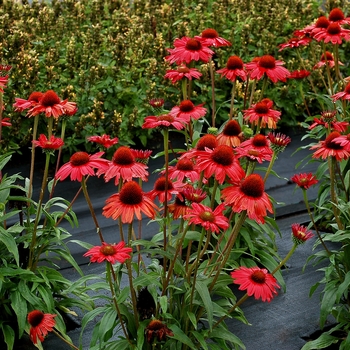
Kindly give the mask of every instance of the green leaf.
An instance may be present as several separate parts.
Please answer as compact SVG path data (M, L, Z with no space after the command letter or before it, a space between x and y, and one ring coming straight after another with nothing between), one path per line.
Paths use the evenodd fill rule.
M167 307L168 299L166 295L164 295L159 298L159 302L162 312L162 313L166 313L167 311Z
M19 338L23 335L24 330L27 316L27 304L25 300L21 295L22 294L18 291L16 290L11 292L10 297L11 302L11 306L16 314L17 318L18 326Z
M207 314L207 319L209 326L210 329L212 329L213 321L213 307L211 298L207 285L202 282L197 280L195 288L201 298Z
M337 294L336 301L338 303L343 295L344 292L349 290L350 278L350 270L345 276L344 280L340 285L337 290Z
M16 262L17 266L19 266L19 255L16 242L13 236L5 230L4 229L3 227L0 227L0 240L6 247L11 254L13 254L14 258Z
M230 342L241 347L241 349L246 349L245 345L242 342L238 337L228 330L221 327L216 327L210 334L210 338L216 338L225 340Z
M101 320L99 327L99 334L101 338L102 339L107 340L103 338L105 337L104 336L107 332L115 327L117 320L117 314L114 308L113 307L109 307L107 311L104 314Z
M189 318L195 329L197 329L197 320L195 314L193 312L187 311L187 315Z
M208 345L206 343L205 339L202 334L196 331L193 331L192 333L196 339L197 339L201 346L204 350L208 350Z
M326 333L323 333L320 337L313 341L309 342L303 346L301 350L305 350L322 349L326 348L335 343L339 340L339 339Z
M7 349L13 349L14 345L15 337L15 333L13 329L8 325L7 324L3 324L1 327L2 329L5 342L7 345Z
M174 334L172 338L173 338L181 342L181 343L186 345L190 348L194 350L198 349L197 348L190 338L177 326L174 324L173 324L169 326L173 333Z

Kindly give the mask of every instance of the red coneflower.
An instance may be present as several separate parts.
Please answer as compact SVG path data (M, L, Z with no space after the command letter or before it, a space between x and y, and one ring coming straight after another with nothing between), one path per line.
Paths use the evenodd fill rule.
M207 113L207 109L202 106L205 104L200 104L196 106L195 106L191 100L184 100L179 104L181 105L173 107L169 113L171 115L174 117L183 119L184 121L185 119L188 124L192 118L196 120L197 120L202 117Z
M6 126L9 127L13 125L10 123L10 118L4 118L1 120L1 124L2 126Z
M141 214L144 213L148 217L154 220L155 214L155 209L159 210L158 209L154 202L144 193L139 185L135 181L131 181L125 183L119 193L111 195L106 201L106 204L103 208L103 215L108 218L111 217L115 220L121 217L121 221L124 223L132 223L135 215L139 221L142 219Z
M325 111L321 112L321 118L314 118L313 120L313 124L310 125L309 128L311 130L320 125L328 129L330 127L333 131L344 132L345 132L349 124L348 122L344 121L338 121L336 118L337 111L333 111Z
M233 183L233 186L229 186L222 190L222 196L226 204L231 206L233 211L239 213L246 210L249 218L256 221L258 223L265 223L264 217L267 215L268 210L271 214L273 211L272 204L268 196L264 191L264 182L262 178L259 174L251 174L241 181Z
M27 100L20 98L15 98L15 102L16 101L13 105L13 106L15 109L15 111L21 112L34 106L38 104L43 95L43 93L41 92L34 92L32 93L31 93Z
M310 148L311 150L316 149L315 153L311 156L314 158L320 158L325 159L331 156L336 158L339 162L341 160L345 160L350 157L350 153L345 147L338 143L333 140L337 138L342 135L337 131L333 131L328 135L324 141L320 141L319 143L315 145Z
M344 39L346 41L350 40L350 30L342 28L337 22L334 22L330 23L326 30L322 30L317 33L314 35L314 39L318 41L322 41L325 43L331 42L333 44L342 44L342 40Z
M330 97L333 99L333 103L334 102L340 99L345 100L350 100L350 82L345 86L344 90L333 95Z
M318 183L316 176L311 173L303 173L299 174L295 174L290 180L297 184L299 187L306 190L312 186Z
M57 315L55 314L45 314L41 311L37 310L30 311L27 316L27 319L30 326L30 337L33 343L37 345L38 339L43 342L45 337L48 333L52 331L56 323L54 319Z
M226 64L226 67L216 71L216 73L217 73L231 81L235 81L239 76L245 82L247 78L247 74L245 70L245 65L240 57L236 56L230 56Z
M246 157L251 160L261 163L264 161L271 161L273 152L269 145L270 143L267 138L267 137L261 134L258 134L248 140L247 140L240 144L240 146L235 149L235 151L239 158Z
M140 150L130 149L135 158L135 161L139 163L146 164L148 164L149 160L150 157L153 151L151 150Z
M159 109L163 107L164 103L164 99L160 98L154 98L149 101L150 106L156 109Z
M166 71L166 73L164 77L166 79L170 79L172 83L173 84L174 84L178 81L183 80L181 79L186 78L189 80L195 79L199 79L202 75L196 68L190 68L188 67L184 64L180 64L175 70L171 69Z
M252 62L246 64L246 68L249 72L250 78L253 79L259 80L266 74L269 79L274 83L278 81L285 81L288 76L289 76L290 72L286 68L282 67L284 63L283 61L277 60L271 55L266 55L252 61Z
M204 175L207 179L214 176L217 181L221 184L226 180L226 176L233 181L237 180L238 182L243 177L244 172L239 163L235 157L234 152L232 147L225 145L219 145L213 151L207 148L205 152L201 152L197 157L197 166L199 172L203 171Z
M303 29L309 33L311 37L312 37L319 32L322 31L326 30L330 23L326 16L320 16L316 21L315 23Z
M342 135L333 139L333 142L338 144L343 147L346 151L350 152L350 134L346 134L348 135Z
M342 10L338 8L335 8L330 11L328 18L330 22L336 22L340 24L340 25L345 24L350 24L350 19L349 17L345 18L345 16Z
M118 138L116 137L112 139L111 139L109 135L103 134L105 135L99 136L91 136L87 138L88 141L93 142L94 142L101 145L105 148L107 149L114 145L118 143Z
M76 152L70 157L70 161L62 166L58 171L55 176L56 179L62 181L69 176L72 181L82 181L82 177L86 175L93 176L95 175L95 169L97 169L99 174L107 170L109 166L109 161L100 157L105 153L103 152L99 152L95 154L91 155L85 152Z
M112 160L109 164L109 168L105 172L104 178L106 182L110 181L113 178L115 178L115 184L118 185L120 177L124 181L130 181L134 178L140 178L144 181L147 181L148 171L145 169L149 168L144 164L136 162L133 154L129 147L125 146L120 146L114 153Z
M181 155L180 159L187 158L191 159L195 158L199 154L200 154L205 151L206 148L210 149L214 149L218 144L216 138L217 137L212 134L207 134L203 136L202 136L195 145L195 148L193 148L189 150Z
M182 182L186 177L188 179L193 183L199 180L199 174L195 167L194 163L191 159L183 158L184 159L179 159L175 166L169 166L168 172L170 181L171 180L177 180Z
M263 128L267 126L270 129L277 129L277 122L279 121L281 114L279 111L272 109L273 105L273 101L267 98L266 98L253 105L248 109L243 111L245 120L250 122L253 125L258 125L260 121L260 126Z
M182 217L188 213L191 208L188 206L185 200L181 194L177 195L179 196L176 196L174 203L170 203L168 206L168 212L172 214L174 219L178 219L178 218Z
M194 224L202 226L205 229L212 232L219 233L220 229L225 230L229 227L228 218L223 215L223 211L225 210L225 205L226 204L222 203L213 210L211 208L199 203L192 203L192 208L184 217L185 220L188 220L188 224Z
M305 70L296 70L291 72L289 77L287 78L290 79L297 79L297 80L306 78L307 77L311 74L309 71Z
M0 76L0 92L2 93L4 92L3 89L6 88L6 84L8 83L8 76Z
M149 192L149 196L153 201L157 196L159 200L162 204L165 200L165 196L167 192L167 201L171 201L172 195L178 195L184 185L184 184L178 181L171 181L169 178L167 182L165 176L161 176L155 181L153 189Z
M183 188L181 193L188 202L193 203L193 202L198 203L202 202L206 197L207 196L206 192L202 191L201 189L197 189L192 186L193 185L188 184Z
M132 248L128 247L125 247L126 243L122 241L117 244L107 244L106 242L102 242L102 246L95 246L88 250L83 256L86 257L90 256L90 262L95 262L100 263L104 261L107 261L114 265L116 262L123 263L127 260L131 258Z
M312 40L313 39L309 37L305 37L299 38L301 37L296 37L288 40L288 42L281 44L279 44L280 49L278 50L281 51L287 48L293 48L301 46L305 46L309 44Z
M175 39L174 44L175 49L166 49L169 51L170 55L166 57L166 60L170 62L170 64L174 63L179 64L184 63L184 62L188 64L192 61L202 61L206 64L214 53L209 47L197 39L184 36L180 40L179 38Z
M274 295L278 295L276 289L280 288L274 276L268 273L267 269L262 269L258 267L252 267L248 268L243 266L230 273L233 279L233 283L240 285L238 290L247 290L247 294L250 296L254 295L254 298L257 299L261 298L263 302L267 301L270 302Z
M63 146L64 145L64 141L60 138L56 137L52 135L49 140L47 139L46 135L42 134L41 133L37 141L35 140L34 139L33 143L36 147L40 147L44 149L51 150L56 150Z
M222 132L220 132L217 136L217 141L218 145L225 145L233 147L236 147L240 145L243 137L242 134L242 130L240 124L235 120L229 120L224 126Z
M269 132L267 136L267 137L270 141L270 146L273 151L278 153L283 152L287 145L291 142L291 138L288 136L284 134L280 133L275 134L274 132Z
M309 239L313 237L313 236L312 232L307 230L307 226L306 228L305 226L295 223L291 225L292 231L292 239L295 244L299 245L304 243Z
M173 332L162 322L159 320L155 319L150 321L150 322L146 328L145 332L146 338L148 343L151 344L154 342L155 338L160 342L166 340L166 337L170 337L174 336Z
M179 130L183 129L186 124L188 123L186 119L179 117L175 117L169 114L165 115L155 116L149 116L144 119L144 122L142 126L143 129L151 129L159 127L160 128L174 128L178 130Z
M329 65L330 68L333 68L335 65L334 59L332 54L330 52L326 51L326 53L321 55L320 61L314 65L313 69L317 69L322 67L326 65L326 64ZM338 61L339 66L340 65L344 65L342 62Z
M204 43L204 45L209 46L220 47L227 46L231 46L231 43L227 40L219 36L218 32L215 29L209 28L202 31L201 36L195 36L195 40L196 39Z

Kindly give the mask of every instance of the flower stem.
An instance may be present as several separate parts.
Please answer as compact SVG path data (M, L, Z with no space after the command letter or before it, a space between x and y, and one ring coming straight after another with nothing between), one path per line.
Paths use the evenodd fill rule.
M29 181L28 198L31 198L32 194L33 180L34 174L35 154L35 147L33 143L32 142L31 155L31 159L30 174ZM36 115L34 118L33 132L32 141L36 140L37 134L38 125L39 115Z
M211 80L211 89L212 95L211 93L212 99L212 127L215 127L215 111L216 107L215 102L215 80L213 67L214 65L214 63L211 58L209 61L209 68Z
M335 187L335 170L336 158L332 156L333 157L328 157L328 163L330 176L331 194L330 192L331 198L332 206L334 217L338 226L339 230L343 229L343 225L339 217L339 210L337 207L338 201L336 196Z
M67 344L72 348L78 350L80 349L77 347L62 336L59 332L54 329L52 329L52 332L59 338Z
M272 275L274 274L282 268L290 258L292 256L298 245L299 244L294 243L292 247L288 253L285 257L271 273Z
M234 111L234 102L235 94L236 84L236 80L234 80L231 94L231 100L230 109L229 120L232 120Z
M277 152L274 151L272 157L272 158L267 169L263 180L264 182L265 183L271 171L275 161L276 161L277 157Z

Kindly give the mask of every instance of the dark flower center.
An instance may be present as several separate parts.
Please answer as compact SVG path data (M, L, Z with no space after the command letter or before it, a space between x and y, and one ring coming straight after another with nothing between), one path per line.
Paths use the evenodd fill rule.
M205 212L201 212L199 216L201 220L210 222L214 222L215 220L215 216L212 212L208 211L203 211Z
M101 247L100 250L101 253L106 256L113 255L116 253L116 252L115 248L111 245L105 245Z
M329 20L333 22L335 22L339 21L344 20L345 17L343 11L341 9L337 8L336 8L332 10L331 11L329 15Z
M214 39L219 37L218 32L215 30L210 28L203 30L201 36L204 38L210 38Z
M179 107L181 112L189 112L193 110L194 108L194 104L189 100L185 100L181 102Z
M157 191L165 191L166 180L165 177L160 177L162 178L157 179L154 185L154 189ZM168 180L167 185L167 190L171 190L173 189L173 185L171 181Z
M325 111L321 113L321 115L323 118L325 120L329 122L333 121L335 116L337 112L335 111ZM349 88L349 93L350 91L350 84L349 82L349 86L346 86L345 92L347 88Z
M251 276L251 280L255 282L256 283L260 284L264 284L266 279L266 276L264 272L260 270L256 270L258 271L254 271Z
M260 67L266 68L267 69L271 69L275 68L275 58L270 55L265 55L260 58L259 63Z
M35 92L31 93L28 99L28 101L39 102L43 95L43 93L41 92Z
M327 28L330 23L328 19L324 16L320 16L322 17L319 17L315 24L315 27L318 28Z
M264 102L259 102L254 106L256 107L254 109L256 113L261 114L267 114L269 110L269 109L266 103Z
M189 73L190 71L190 70L185 64L181 64L177 69L178 72L181 73Z
M341 28L339 24L337 23L331 23L327 28L327 33L329 33L331 35L337 35L341 33Z
M259 151L255 150L249 150L248 153L248 155L257 157L258 155L259 157Z
M252 174L247 177L242 183L240 187L241 191L246 195L255 198L259 198L263 195L264 189L264 182L260 175L256 174Z
M85 152L77 152L71 156L70 159L70 163L74 166L80 166L88 163L90 159L88 154Z
M40 103L45 107L51 107L61 102L60 99L56 93L52 90L48 90L48 91L44 93L41 99Z
M252 144L257 147L263 147L268 146L267 140L265 136L260 134L253 136Z
M192 51L198 51L202 49L202 45L201 45L200 41L197 40L192 38L188 40L185 46L186 49Z
M180 160L179 160L176 166L176 167L178 170L187 171L192 171L194 169L193 164L194 163L190 160L185 158Z
M326 51L326 55L322 54L321 59L321 61L325 61L327 58L327 61L332 61L334 60L333 56L330 52Z
M135 162L135 158L131 151L128 147L124 146L118 148L114 154L113 157L113 163L116 165L125 165L123 166L131 165Z
M143 199L143 197L141 187L135 182L131 181L124 184L119 194L120 201L124 204L127 205L136 205L141 203Z
M166 121L170 123L174 122L174 120L175 120L173 116L169 115L162 115L158 117L158 120L161 121Z
M335 131L331 133L330 133L326 139L325 139L324 143L326 147L327 148L329 149L340 150L344 148L341 145L334 142L333 141L333 140L341 135L339 132Z
M223 134L226 136L238 136L241 132L241 128L239 124L236 120L230 120L225 126L223 130Z
M37 327L42 321L44 317L44 313L38 310L34 310L28 314L28 320L29 324L33 327Z
M163 329L166 326L159 320L153 320L148 324L147 328L150 330L156 331L157 330Z
M233 149L229 146L225 145L221 145L217 147L216 147L213 152L211 156L211 159L218 164L224 166L228 166L232 164L234 160L234 158Z
M205 148L214 149L217 145L217 141L215 136L210 134L208 134L201 137L196 146L196 149L202 151L206 150L205 149Z
M226 66L226 68L230 70L243 69L243 61L237 56L231 56L228 60Z

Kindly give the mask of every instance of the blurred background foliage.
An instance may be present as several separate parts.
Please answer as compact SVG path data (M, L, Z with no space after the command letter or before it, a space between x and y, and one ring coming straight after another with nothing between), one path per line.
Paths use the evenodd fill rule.
M232 41L232 47L216 49L215 64L222 69L230 55L238 55L247 63L255 57L269 54L284 61L289 70L301 68L294 50L278 51L278 45L290 39L294 30L303 28L334 7L340 7L349 16L349 1L327 1L323 2L308 0L268 0L260 1L238 0L200 0L194 1L180 0L162 1L126 0L55 0L49 1L0 1L0 41L1 63L12 65L8 87L5 91L5 108L4 117L11 117L13 128L5 128L6 137L22 149L30 144L32 121L23 114L14 112L12 106L16 97L28 98L31 92L52 89L62 98L77 102L79 112L68 120L66 146L67 153L83 148L86 138L91 135L106 133L114 137L118 136L122 144L135 144L139 146L147 146L151 131L140 128L145 116L153 114L147 102L152 98L163 98L171 105L178 103L178 88L163 78L168 65L163 58L168 54L165 48L171 48L176 37L200 35L201 31L207 28L215 28L222 37ZM282 127L294 126L305 118L305 110L298 90L280 82L270 90L271 97L282 112ZM206 102L206 107L210 109L211 92L207 65L197 66L205 76L195 83L195 102ZM216 94L217 106L227 107L232 85L224 79L217 79ZM311 69L320 54L306 49L302 51L306 68ZM228 108L220 108L217 117L218 125L227 119ZM349 46L343 45L340 58L344 61ZM312 111L312 96L307 100ZM343 70L348 69L347 62ZM55 128L60 128L59 121Z

